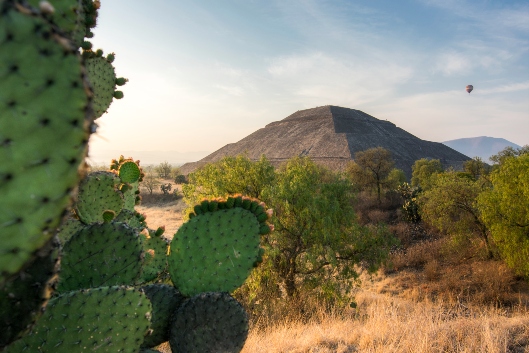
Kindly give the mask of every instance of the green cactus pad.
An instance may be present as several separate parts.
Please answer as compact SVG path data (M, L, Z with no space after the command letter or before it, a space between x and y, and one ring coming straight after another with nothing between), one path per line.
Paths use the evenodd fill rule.
M173 352L185 353L190 352L221 352L232 353L241 351L248 335L248 317L242 306L232 297L227 293L202 293L185 302L177 311L170 329L170 345Z
M160 236L156 236L156 231L152 230L148 230L149 235L141 234L140 237L144 252L144 259L142 265L142 273L140 279L140 283L144 283L152 281L158 278L163 272L167 270L167 260L168 244L165 239L161 238Z
M85 65L90 83L91 83L94 95L92 103L96 118L99 118L102 114L106 112L113 100L116 87L116 76L114 68L110 61L105 58L90 54L85 54Z
M116 222L108 223L95 223L84 228L73 236L64 246L61 262L61 273L58 288L58 292L103 286L127 284L134 283L141 273L141 264L142 246L137 232L125 224Z
M208 291L230 292L239 287L246 280L259 253L259 223L253 214L249 211L238 207L231 209L225 209L198 215L182 225L174 236L170 246L169 269L173 283L184 295L189 296Z
M66 35L78 48L81 44L85 36L86 32L85 16L83 4L84 0L53 0L52 4L54 11L49 17ZM29 0L28 3L38 9L40 0Z
M131 227L136 229L139 232L146 228L145 217L141 214L136 211L131 211L124 208L121 212L116 218L115 221L125 223Z
M123 192L124 202L124 209L128 210L133 211L135 206L138 204L137 199L139 195L139 183L138 181L128 184L129 186L125 192Z
M139 351L145 335L149 330L152 307L149 300L145 294L139 290L125 287L101 287L92 289L70 292L50 300L44 313L30 333L6 349L5 353L37 352L48 353L97 352L126 352L135 353Z
M27 330L35 319L39 317L42 312L42 308L49 298L52 292L57 279L56 275L58 268L58 252L56 248L56 239L51 239L44 247L39 250L38 255L29 266L5 283L0 288L0 328L0 350L5 346L15 339L17 335Z
M130 183L137 182L141 176L141 172L140 168L135 162L131 161L128 161L120 165L118 173L120 178L123 183Z
M64 245L71 237L85 226L86 225L76 219L70 218L61 224L61 226L57 234L60 244Z
M79 181L79 166L84 160L91 121L88 94L79 57L67 40L54 33L51 26L42 18L26 15L16 11L12 1L1 1L0 7L0 201L0 285L8 276L17 272L31 257L33 253L50 239L70 202L71 192Z
M105 211L112 210L118 215L124 207L124 199L122 193L116 188L120 181L118 176L111 172L100 171L91 173L82 180L79 187L78 199L76 205L76 213L83 223L89 224L96 222L104 222L103 215Z
M151 302L152 306L151 330L152 330L150 335L146 336L142 347L147 348L154 347L169 340L169 330L171 318L174 313L186 298L179 293L173 286L162 284L154 284L146 286L140 288L147 296Z

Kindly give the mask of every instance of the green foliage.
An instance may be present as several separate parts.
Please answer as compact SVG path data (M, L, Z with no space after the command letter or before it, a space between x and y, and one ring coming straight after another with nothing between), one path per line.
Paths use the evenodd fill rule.
M450 234L469 235L476 234L483 240L487 249L489 257L492 257L492 252L491 245L489 241L489 232L483 220L481 212L477 205L476 201L478 196L484 189L484 184L471 178L463 177L459 176L457 172L449 171L435 176L430 179L430 188L417 198L420 206L420 212L423 220L442 231L446 231Z
M182 186L185 201L189 205L198 204L203 198L220 197L226 197L229 195L240 194L255 198L260 198L264 188L273 183L275 175L273 167L264 155L259 161L253 162L248 158L242 155L235 157L225 157L218 162L207 164L198 170L188 175L189 183Z
M414 223L418 223L421 219L419 209L419 205L417 201L417 198L422 191L421 187L413 187L408 183L404 183L398 186L397 190L403 199L403 203L402 207L404 211L404 216L407 222Z
M517 157L522 155L529 154L529 145L525 145L525 146L516 149L512 147L509 146L505 148L501 151L494 155L489 158L494 164L495 165L502 165L505 161L506 160L511 157Z
M376 147L355 154L354 162L350 163L347 168L347 173L351 178L353 183L363 188L373 188L376 192L379 205L381 202L381 195L382 189L395 184L395 178L399 178L399 172L394 172L392 179L388 179L394 167L394 162L391 157L391 153L387 150L381 147Z
M485 223L490 229L491 234L507 264L520 274L529 278L529 154L522 154L517 157L513 156L501 158L501 165L491 174L492 189L481 194L478 199L478 207Z
M483 177L489 174L491 170L490 166L484 162L482 160L480 157L475 157L469 161L465 161L463 164L464 171L470 175L474 180L478 180L481 177Z
M179 185L181 184L185 184L189 181L187 181L187 177L185 175L179 174L178 176L177 174L174 180L175 184Z
M431 188L432 181L431 178L435 175L443 172L443 169L440 160L436 159L429 159L423 158L416 161L412 167L412 174L411 185L414 187L420 186L423 190L427 190Z

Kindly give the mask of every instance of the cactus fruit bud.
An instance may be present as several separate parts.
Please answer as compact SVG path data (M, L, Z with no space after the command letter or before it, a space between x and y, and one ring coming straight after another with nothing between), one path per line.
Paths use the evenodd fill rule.
M123 92L121 91L115 91L113 95L114 98L118 99L122 99L124 96Z
M103 220L104 222L108 222L112 221L115 217L116 215L115 211L111 210L107 210L103 212Z
M103 50L99 49L95 52L96 56L101 57L103 56Z
M87 41L85 41L81 44L81 48L85 50L91 50L92 48L92 43Z
M113 53L109 54L108 54L106 58L108 62L112 63L113 62L115 58L115 54Z
M55 8L47 1L40 1L39 4L39 8L42 14L52 14L55 12Z
M159 237L160 236L165 232L165 226L162 226L158 228L155 233L155 236Z
M268 209L266 212L267 215L269 219L272 217L273 213L273 209Z
M116 81L116 85L121 86L125 84L127 81L128 83L128 79L121 77L122 78L117 78Z
M94 36L93 32L92 32L89 30L88 29L85 35L86 38L93 38Z

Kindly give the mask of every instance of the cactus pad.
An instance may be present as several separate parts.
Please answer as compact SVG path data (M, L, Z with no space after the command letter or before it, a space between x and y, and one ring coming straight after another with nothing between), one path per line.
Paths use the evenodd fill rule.
M63 222L57 234L60 244L64 245L71 237L85 226L83 223L76 219L71 218Z
M100 287L92 289L69 292L50 300L44 313L31 332L12 345L7 347L5 353L35 352L52 353L93 352L138 352L150 325L151 305L146 295L139 290L123 287Z
M120 222L125 223L131 227L136 229L140 232L146 228L145 216L136 211L131 211L124 208L120 213L115 219L116 222Z
M148 230L149 235L141 234L140 237L144 251L144 260L142 266L142 272L140 282L143 283L152 281L158 278L163 272L167 270L167 255L168 245L166 241L158 235L152 230Z
M55 248L56 244L55 239L51 239L43 248L41 248L33 262L26 268L10 279L0 287L0 328L0 350L6 345L16 338L18 334L26 330L32 323L42 312L42 308L49 298L57 279L56 275L58 268L58 254Z
M122 193L116 188L120 181L119 177L111 172L93 172L86 176L80 183L78 198L76 206L76 213L83 223L87 224L97 222L103 222L103 212L111 210L118 214L120 213L124 205L124 199Z
M61 272L58 291L62 292L93 287L134 283L141 273L141 264L142 246L137 232L123 223L115 222L108 223L95 223L84 228L73 236L64 246L61 262Z
M232 353L241 351L248 335L248 317L242 306L232 297L227 293L202 293L185 302L176 312L174 321L171 326L169 343L173 352L185 353L190 352L221 352Z
M259 230L260 224L252 213L239 207L198 214L182 225L174 236L170 246L169 269L173 283L184 295L189 296L208 291L229 292L239 287L245 281L258 257L259 253Z
M140 167L134 162L132 161L127 161L120 165L118 173L120 178L123 183L131 183L136 182L140 179L141 173Z
M94 95L93 100L93 107L96 117L99 118L102 114L106 112L113 100L116 86L116 76L114 68L110 61L106 58L94 54L90 51L88 51L83 54L85 57L85 65L90 83L91 83Z
M79 57L67 39L60 37L44 19L19 13L11 1L1 1L0 6L0 162L0 253L0 283L20 269L33 253L51 238L65 210L69 205L71 192L79 180L78 168L84 158L89 134L88 128L92 121L89 106L89 100Z
M152 308L151 329L152 331L150 335L146 336L142 347L148 348L156 346L169 340L169 335L170 319L179 306L183 303L186 298L179 293L173 286L162 284L153 284L140 288L147 296L151 302Z

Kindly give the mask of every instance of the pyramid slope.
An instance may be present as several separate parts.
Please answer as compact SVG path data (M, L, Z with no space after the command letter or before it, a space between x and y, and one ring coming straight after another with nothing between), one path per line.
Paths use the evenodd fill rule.
M380 146L391 151L397 167L411 177L411 167L417 159L425 158L440 159L445 167L451 166L460 170L463 163L468 157L442 144L422 140L397 127L392 122L377 119L361 111L334 106L323 106L299 111L279 121L273 122L235 143L229 144L207 156L198 162L186 164L180 168L186 174L207 163L217 161L226 156L234 156L244 153L251 159L256 160L264 154L275 166L295 156L308 156L316 162L333 169L342 170L349 161L353 159L356 152Z

